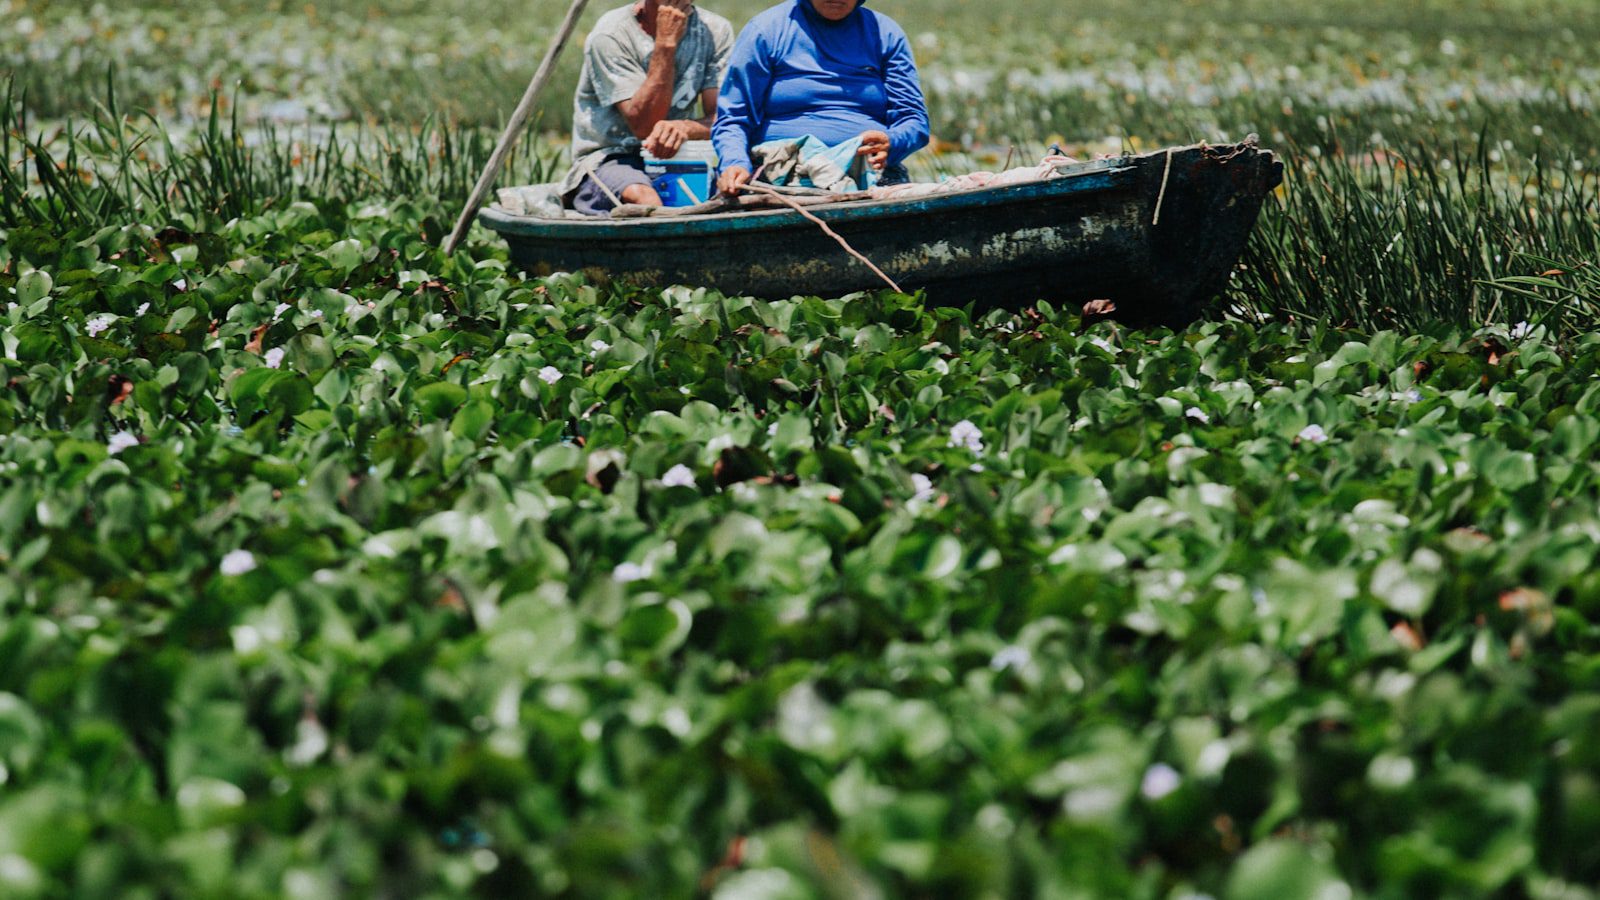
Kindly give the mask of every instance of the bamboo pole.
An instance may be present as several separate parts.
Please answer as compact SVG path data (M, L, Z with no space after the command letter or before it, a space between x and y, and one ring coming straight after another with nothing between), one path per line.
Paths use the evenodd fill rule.
M532 113L537 99L552 74L556 62L569 40L588 0L574 0L539 67L509 121L476 184L451 233L442 245L443 253L450 255L466 235L476 214L506 158Z

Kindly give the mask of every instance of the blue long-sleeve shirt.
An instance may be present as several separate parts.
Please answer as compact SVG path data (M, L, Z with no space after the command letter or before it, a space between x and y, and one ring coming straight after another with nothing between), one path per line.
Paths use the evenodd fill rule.
M929 141L929 121L909 42L903 29L891 19L860 6L840 22L830 22L817 14L810 0L788 0L753 17L737 38L720 94L712 137L721 170L740 165L751 170L750 148L767 140L797 138L811 134L833 146L869 130L882 130L890 136L888 165L896 165Z

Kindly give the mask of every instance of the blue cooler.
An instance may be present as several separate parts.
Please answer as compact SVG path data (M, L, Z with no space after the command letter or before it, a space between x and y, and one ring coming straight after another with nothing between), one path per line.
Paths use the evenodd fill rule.
M645 171L665 206L672 207L690 206L709 200L714 189L712 176L714 155L709 141L688 141L673 158L663 160L644 155Z

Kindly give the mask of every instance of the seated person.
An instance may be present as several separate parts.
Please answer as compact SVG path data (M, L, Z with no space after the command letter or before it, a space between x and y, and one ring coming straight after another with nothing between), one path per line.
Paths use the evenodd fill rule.
M708 139L710 116L717 106L717 86L724 74L733 42L733 28L726 18L695 8L693 0L640 0L602 15L586 41L583 67L574 103L572 166L560 188L564 205L590 215L607 215L617 202L659 206L662 202L645 171L641 150L663 159L674 156L685 141ZM694 106L698 99L704 118L693 118Z
M753 176L752 149L769 141L813 138L831 147L859 140L857 151L887 184L906 180L902 161L929 141L929 121L909 43L902 28L888 17L860 7L862 0L788 0L757 15L738 36L718 104L712 139L719 158L718 189L733 195Z

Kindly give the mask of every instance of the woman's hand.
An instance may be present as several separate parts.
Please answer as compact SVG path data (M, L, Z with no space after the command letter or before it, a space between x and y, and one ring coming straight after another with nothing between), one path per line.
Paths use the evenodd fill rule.
M889 137L885 132L877 130L862 132L860 137L861 143L856 155L866 156L868 164L875 170L882 170L886 165L889 148Z
M717 185L719 193L730 196L735 196L740 193L741 188L750 181L751 174L744 166L733 166L726 169L719 174Z

